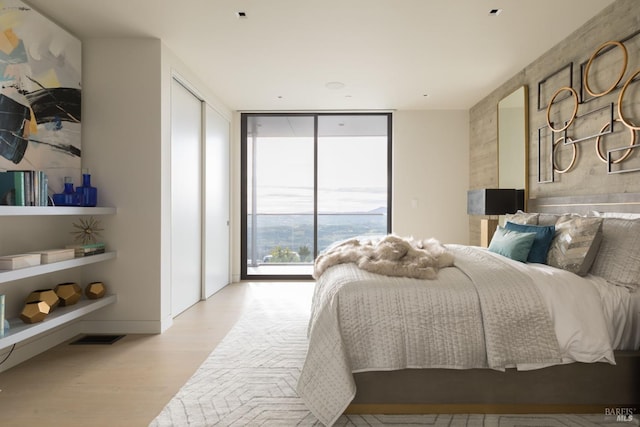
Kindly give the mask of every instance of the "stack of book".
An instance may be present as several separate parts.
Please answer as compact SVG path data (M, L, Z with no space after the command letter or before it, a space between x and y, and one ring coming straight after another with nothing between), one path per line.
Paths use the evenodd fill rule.
M43 171L27 170L21 171L0 171L0 205L29 206L48 206L48 180L47 176Z
M92 244L68 245L67 244L66 248L74 250L75 256L76 258L99 254L104 253L105 251L105 243L94 243Z

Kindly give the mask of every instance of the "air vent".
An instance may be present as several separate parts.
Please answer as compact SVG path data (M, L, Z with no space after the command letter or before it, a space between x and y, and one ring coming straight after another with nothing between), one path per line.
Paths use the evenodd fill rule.
M503 10L501 9L492 9L489 11L489 15L492 16L497 16L501 14Z
M86 335L70 343L70 345L110 345L114 343L124 337L126 335Z
M247 19L247 15L246 12L242 11L237 11L236 14L237 18L242 19Z

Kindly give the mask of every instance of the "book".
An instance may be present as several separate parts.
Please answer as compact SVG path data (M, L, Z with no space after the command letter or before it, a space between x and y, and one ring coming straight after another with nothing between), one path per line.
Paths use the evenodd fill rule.
M23 254L9 255L0 257L0 270L11 270L28 267L36 266L41 264L41 258L40 254L27 253Z
M3 337L5 334L5 295L1 293L0 298L0 337Z
M25 201L24 196L24 171L7 171L3 172L0 172L0 205L7 205L24 206Z

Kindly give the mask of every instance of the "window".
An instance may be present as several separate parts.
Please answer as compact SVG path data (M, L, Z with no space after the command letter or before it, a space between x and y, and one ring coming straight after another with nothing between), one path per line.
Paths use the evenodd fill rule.
M387 234L390 230L391 172L391 115L386 113L330 114L248 114L242 114L242 278L309 278L313 270L313 259L334 242L353 237Z

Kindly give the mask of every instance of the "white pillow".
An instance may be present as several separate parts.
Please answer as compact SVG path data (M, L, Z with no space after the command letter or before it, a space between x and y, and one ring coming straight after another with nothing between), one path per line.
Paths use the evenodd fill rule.
M599 251L589 273L602 277L613 284L635 290L640 287L640 219L629 219L604 217L602 228L602 240Z

